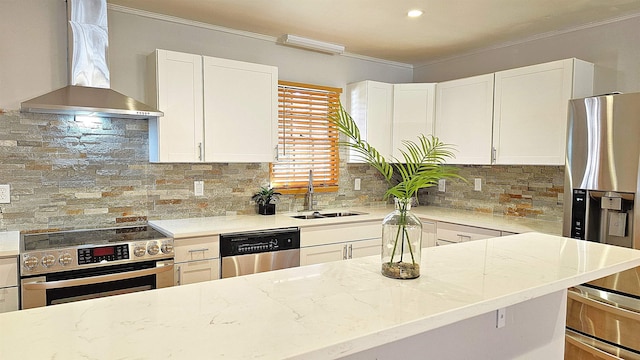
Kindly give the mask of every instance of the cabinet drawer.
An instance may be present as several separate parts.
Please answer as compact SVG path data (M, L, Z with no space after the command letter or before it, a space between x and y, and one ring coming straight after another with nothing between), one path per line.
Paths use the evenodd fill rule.
M9 258L0 258L0 288L13 286L17 286L18 271L17 258L13 257Z
M382 228L381 221L371 221L373 222L354 223L301 228L301 247L315 246L320 245L360 240L375 239L380 239L382 235Z
M218 258L219 256L219 236L200 237L180 239L175 239L174 244L175 262L181 262L199 260Z
M175 285L185 285L200 282L215 280L220 278L219 273L219 266L220 268L219 260L210 259L208 260L192 261L175 264L176 273L175 276Z
M453 224L450 223L438 222L437 227L437 238L440 240L445 240L451 242L460 242L477 240L494 237L498 237L501 235L500 231L474 227L470 226Z
M18 303L19 305L18 296L18 286L13 286L15 287L0 288L0 313L18 310Z

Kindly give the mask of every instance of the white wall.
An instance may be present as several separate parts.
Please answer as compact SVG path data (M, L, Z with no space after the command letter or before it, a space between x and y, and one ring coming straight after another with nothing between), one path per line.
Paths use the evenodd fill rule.
M67 84L67 67L66 26L64 22L66 18L66 4L64 0L0 0L0 109L18 109L20 102L43 94L61 87Z
M460 78L528 65L573 57L594 63L596 67L594 93L604 93L613 91L634 92L640 91L640 16L624 20L583 29L510 46L480 52L414 68L414 82L435 82Z
M346 83L368 79L390 82L412 82L413 73L411 67L385 62L373 61L345 56L334 56L277 45L269 38L255 38L133 14L118 8L109 7L109 57L112 88L140 100L145 101L144 82L146 69L145 57L156 48L160 48L278 66L280 79L285 80L345 88ZM67 85L66 54L66 5L64 0L0 0L0 108L18 109L20 102Z

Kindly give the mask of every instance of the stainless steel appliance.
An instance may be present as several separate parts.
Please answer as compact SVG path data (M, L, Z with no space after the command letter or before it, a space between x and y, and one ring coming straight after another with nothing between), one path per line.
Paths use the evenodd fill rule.
M21 303L23 309L50 305L172 286L174 282L173 259L173 239L148 226L26 234L21 235L20 250L21 280Z
M220 234L221 277L225 278L299 266L300 262L300 233L298 228L284 228L249 232Z
M640 93L615 94L571 100L569 108L565 178L563 235L578 239L640 249L640 213L638 209L640 202L635 201L640 193ZM611 359L615 358L640 359L640 269L636 268L569 289L567 317L566 359Z

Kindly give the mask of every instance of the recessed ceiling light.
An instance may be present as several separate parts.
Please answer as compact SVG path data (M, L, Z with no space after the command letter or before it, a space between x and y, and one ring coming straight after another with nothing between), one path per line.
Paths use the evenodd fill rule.
M414 9L415 10L410 10L407 15L413 18L421 16L423 13L423 11L422 10Z

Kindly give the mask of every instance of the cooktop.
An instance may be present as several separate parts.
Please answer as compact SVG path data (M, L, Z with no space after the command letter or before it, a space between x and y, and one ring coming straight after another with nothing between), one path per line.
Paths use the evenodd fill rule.
M104 245L126 242L130 242L154 240L167 239L167 236L149 226L135 226L133 227L124 227L86 230L77 230L43 233L23 234L20 243L20 252L53 249L70 247Z

